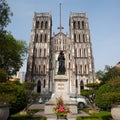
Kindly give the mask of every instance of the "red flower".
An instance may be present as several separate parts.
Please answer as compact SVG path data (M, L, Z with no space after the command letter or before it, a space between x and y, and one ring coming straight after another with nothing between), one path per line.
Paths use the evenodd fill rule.
M68 107L66 106L65 105L62 97L58 97L60 98L56 98L56 106L53 107L53 112L54 112L58 115L56 116L63 115L68 115L66 114L71 112L70 111Z

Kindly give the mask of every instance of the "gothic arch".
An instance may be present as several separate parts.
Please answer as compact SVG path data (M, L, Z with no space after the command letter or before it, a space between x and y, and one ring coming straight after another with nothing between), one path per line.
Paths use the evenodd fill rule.
M41 29L43 29L43 21L41 21Z
M83 90L84 88L84 83L82 79L80 82L80 90Z
M39 21L36 21L36 28L39 28Z
M42 42L43 35L41 33L40 36L40 42Z
M43 88L45 88L46 82L46 80L44 78Z
M78 29L80 29L80 21L78 21Z
M47 40L47 34L45 34L45 41L44 41L46 44Z
M40 79L37 83L37 92L40 93L41 93L41 83Z
M36 34L35 37L35 42L38 42L38 34Z
M48 27L48 22L46 20L45 25L45 29L49 28Z
M84 24L85 24L83 20L82 22L82 29L84 29Z
M76 29L76 23L77 22L73 21L73 29Z

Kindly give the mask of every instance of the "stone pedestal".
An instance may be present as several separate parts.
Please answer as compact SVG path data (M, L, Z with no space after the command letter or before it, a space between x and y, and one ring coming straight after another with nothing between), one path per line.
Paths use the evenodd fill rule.
M60 97L60 95L63 99L66 106L67 105L70 109L70 110L73 114L77 114L78 113L77 108L77 103L73 101L71 101L68 95L69 93L69 86L67 76L63 75L59 75L55 76L54 83L55 81L55 90L53 91L55 91L52 96L50 100L47 102L46 101L45 108L45 114L54 114L52 110L56 103L56 98Z

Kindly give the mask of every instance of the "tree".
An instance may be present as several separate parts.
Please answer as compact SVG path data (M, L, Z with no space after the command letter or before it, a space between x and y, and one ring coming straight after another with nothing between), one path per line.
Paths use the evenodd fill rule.
M95 102L94 102L96 94L97 88L98 90L99 84L97 83L89 83L85 86L90 89L86 89L81 91L81 94L87 98L88 99L92 110L95 111L96 109Z
M119 68L115 66L116 67L111 67L105 74L103 78L103 82L105 82L109 80L120 76L120 68Z
M99 71L96 72L96 77L102 81L102 85L103 84L112 78L114 78L118 76L120 76L120 68L115 66L113 67L109 67L111 66L106 65L104 71L99 70Z
M100 70L96 72L96 78L99 78L97 79L102 80L104 76L104 72Z
M16 74L17 70L18 72L21 67L23 63L24 58L25 60L25 55L27 54L25 54L27 51L27 46L25 42L25 41L20 40L16 40L12 35L8 34L7 34L2 38L4 39L0 40L0 68L6 71L6 72L8 76L8 77L14 74Z
M0 0L0 36L4 30L4 29L8 24L9 23L11 22L10 17L11 15L12 17L12 11L11 13L10 8L7 3L6 0Z
M97 91L95 99L95 102L98 107L104 110L110 109L111 108L113 104L119 103L120 105L120 77L116 77L116 78L111 79L105 83L105 84L100 87L99 88Z

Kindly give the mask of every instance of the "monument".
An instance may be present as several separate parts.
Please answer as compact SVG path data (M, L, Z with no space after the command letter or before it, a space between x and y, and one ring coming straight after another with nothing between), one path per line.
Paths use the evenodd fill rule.
M53 93L51 98L47 103L46 101L45 108L45 114L54 114L52 110L55 105L56 101L56 98L61 97L63 98L64 102L70 109L70 110L73 114L77 114L77 102L71 101L68 94L69 94L68 89L69 89L68 76L64 73L66 72L65 63L65 59L63 51L61 50L58 57L59 65L58 70L58 74L54 76L54 93Z
M60 53L58 57L59 64L58 73L60 75L64 75L66 70L65 67L65 59L63 51L60 51Z

